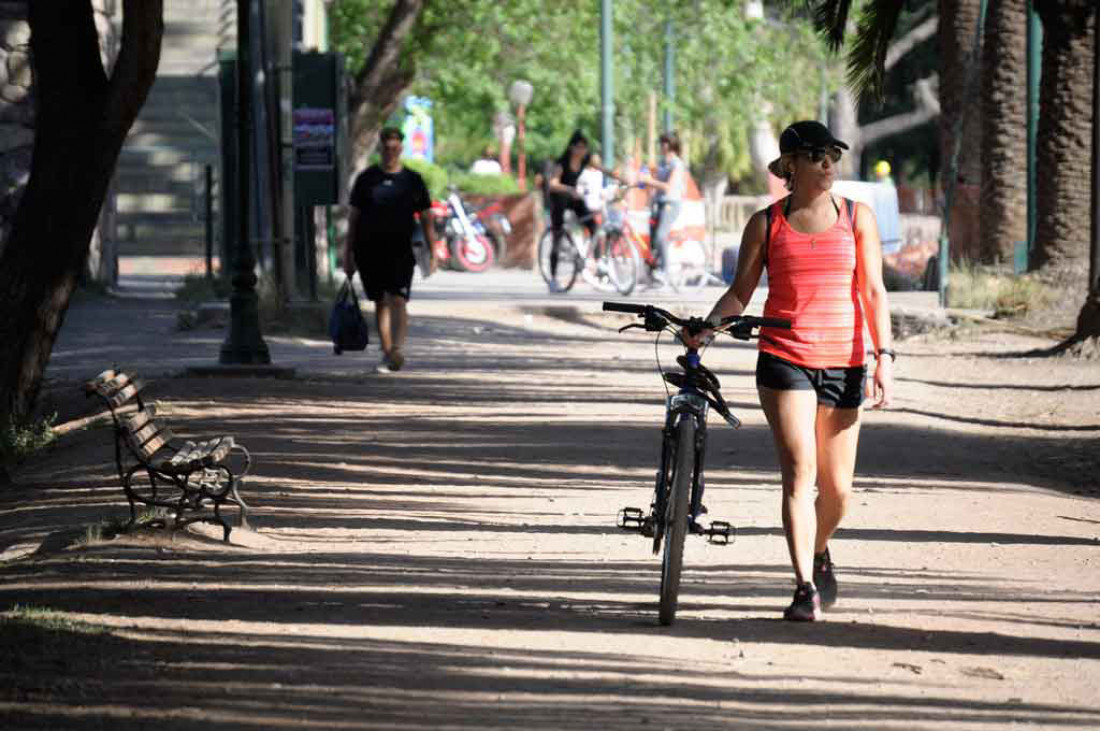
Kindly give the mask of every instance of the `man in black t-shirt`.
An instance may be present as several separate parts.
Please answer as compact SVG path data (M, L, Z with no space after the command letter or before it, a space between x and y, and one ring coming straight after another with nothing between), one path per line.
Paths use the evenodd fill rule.
M430 218L430 196L422 176L402 165L403 134L396 128L386 127L380 133L381 164L371 166L357 176L351 193L347 240L344 253L344 268L349 279L354 275L357 265L367 297L375 303L377 324L383 355L377 370L386 373L398 370L404 365L403 347L408 321L406 304L410 296L415 261L411 245L418 215L432 258L431 267L434 271L434 232Z

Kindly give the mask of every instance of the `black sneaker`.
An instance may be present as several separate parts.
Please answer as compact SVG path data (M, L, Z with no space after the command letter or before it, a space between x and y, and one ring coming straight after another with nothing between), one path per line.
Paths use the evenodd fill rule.
M801 584L797 587L791 605L784 611L784 619L788 621L795 621L806 622L817 621L821 619L821 604L819 594L813 584L807 582Z
M837 582L835 576L833 564L831 560L828 548L823 553L814 555L813 582L817 588L820 595L821 604L824 609L829 609L837 603Z

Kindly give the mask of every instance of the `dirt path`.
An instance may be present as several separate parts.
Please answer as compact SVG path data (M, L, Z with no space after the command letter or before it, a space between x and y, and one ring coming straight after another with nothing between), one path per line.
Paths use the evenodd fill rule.
M614 528L618 507L647 504L658 445L663 393L646 336L614 335L614 321L588 310L542 310L439 301L418 304L408 371L388 377L330 374L287 381L161 379L151 387L180 433L226 430L251 447L259 463L249 489L258 533L237 532L231 548L201 537L137 538L58 549L77 527L122 510L110 470L110 435L104 427L78 432L19 472L20 484L0 497L0 550L10 557L52 535L41 554L0 565L0 608L29 604L112 631L38 636L43 651L0 669L0 720L4 728L323 728L544 729L725 727L759 729L802 727L925 729L1100 727L1100 625L1095 614L1100 587L1100 379L1095 364L1006 357L1042 343L996 334L901 343L897 409L866 416L853 513L832 547L841 580L842 602L823 624L795 627L778 619L793 589L779 519L774 453L754 395L751 348L725 343L705 355L746 426L737 432L713 422L707 492L710 512L739 526L738 540L727 548L689 540L680 617L672 629L655 626L658 565L645 540ZM53 398L75 415L61 382Z

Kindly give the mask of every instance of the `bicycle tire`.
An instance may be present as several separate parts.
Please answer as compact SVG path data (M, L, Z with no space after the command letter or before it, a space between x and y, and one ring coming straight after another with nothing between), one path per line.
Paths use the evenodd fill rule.
M681 416L676 430L674 465L665 514L666 521L659 608L659 623L666 626L673 624L676 615L683 559L683 549L687 531L689 504L695 460L695 423L690 417Z
M621 232L614 232L607 235L604 252L608 265L609 276L617 292L624 297L631 294L637 283L642 264L640 256L637 250Z
M562 230L558 264L555 275L551 276L550 257L553 247L553 228L547 228L539 241L537 254L540 272L547 285L553 290L556 284L559 292L567 292L572 288L579 274L581 261L579 253L571 235L567 230Z

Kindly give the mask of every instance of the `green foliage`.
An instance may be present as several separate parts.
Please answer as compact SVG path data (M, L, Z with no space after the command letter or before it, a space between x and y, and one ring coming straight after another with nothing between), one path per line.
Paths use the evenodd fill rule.
M499 174L481 174L459 173L452 177L452 183L462 192L473 195L505 195L519 193L518 182L511 176Z
M404 159L401 164L419 173L423 178L433 199L445 197L449 179L448 172L442 167L419 159Z
M52 428L58 415L54 414L48 417L23 424L11 422L0 428L0 465L9 464L16 464L49 445L56 438Z
M615 0L614 64L616 159L621 160L645 146L649 95L662 89L665 20L672 18L676 28L676 104L673 122L683 135L692 165L741 177L751 169L747 131L760 116L771 120L777 129L799 117L815 116L823 82L835 88L841 73L805 17L787 16L780 23L747 21L741 4L722 0L673 0L659 4L646 0ZM498 112L514 112L507 97L509 87L517 78L531 82L535 92L526 117L526 151L533 171L542 160L560 155L572 130L583 129L599 151L600 108L599 4L588 0L511 0L505 4L475 0L452 0L429 5L418 20L407 52L419 71L410 92L433 99L437 164L465 169L493 139L492 124ZM352 72L362 67L390 5L373 0L340 0L333 5L333 38L335 47L347 54Z

